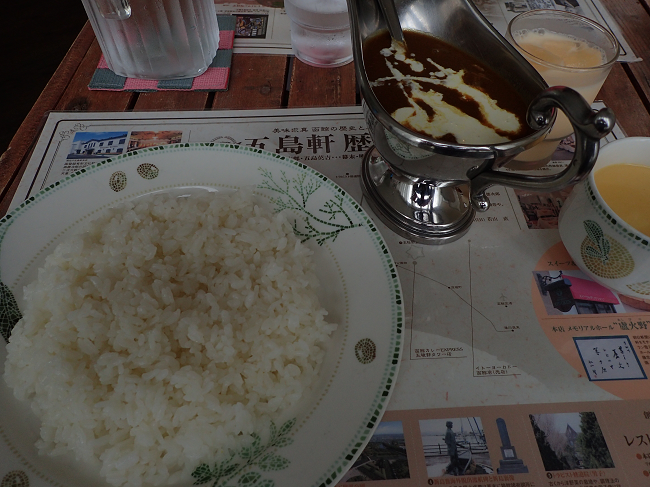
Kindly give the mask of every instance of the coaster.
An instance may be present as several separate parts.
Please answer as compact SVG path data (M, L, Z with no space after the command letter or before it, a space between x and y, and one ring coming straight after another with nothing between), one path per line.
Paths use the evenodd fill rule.
M125 77L117 75L109 69L103 54L98 65L88 86L89 90L127 91L134 92L175 91L226 91L228 86L234 39L236 18L230 15L217 15L220 34L219 44L216 56L206 71L198 77L169 80L145 80Z

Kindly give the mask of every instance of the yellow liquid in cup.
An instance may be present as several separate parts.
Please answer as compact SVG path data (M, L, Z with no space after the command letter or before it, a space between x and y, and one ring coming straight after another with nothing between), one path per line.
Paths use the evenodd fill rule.
M606 166L595 171L594 176L595 183L603 199L616 215L623 219L625 223L645 235L650 235L650 166L623 163Z

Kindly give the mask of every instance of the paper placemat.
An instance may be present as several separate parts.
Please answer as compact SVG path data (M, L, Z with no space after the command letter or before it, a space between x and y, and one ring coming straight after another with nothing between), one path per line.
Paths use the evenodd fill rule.
M90 90L126 91L135 92L176 91L226 91L228 86L234 39L236 17L229 15L218 15L218 21L220 33L219 47L216 56L206 72L197 77L169 80L147 80L123 77L114 73L108 66L102 54L98 65L88 86Z

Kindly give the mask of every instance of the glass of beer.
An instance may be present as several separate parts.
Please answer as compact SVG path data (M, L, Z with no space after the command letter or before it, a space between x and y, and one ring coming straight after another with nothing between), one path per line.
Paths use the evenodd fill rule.
M565 11L545 10L533 10L519 15L509 23L506 35L507 39L540 74L550 86L565 86L575 89L585 98L588 103L592 103L619 55L620 49L618 41L611 32L599 24L585 17ZM561 141L572 133L573 129L569 121L563 113L559 112L555 124L543 142L517 156L506 166L513 169L534 169L543 166L551 160L553 153Z

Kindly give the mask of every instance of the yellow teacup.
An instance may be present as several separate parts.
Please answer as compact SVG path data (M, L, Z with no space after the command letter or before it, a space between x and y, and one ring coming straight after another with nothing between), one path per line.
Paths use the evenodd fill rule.
M640 137L631 137L607 144L601 151L594 169L586 179L575 187L561 211L559 218L560 235L567 250L580 269L592 279L622 294L644 300L650 300L650 204L650 138Z

